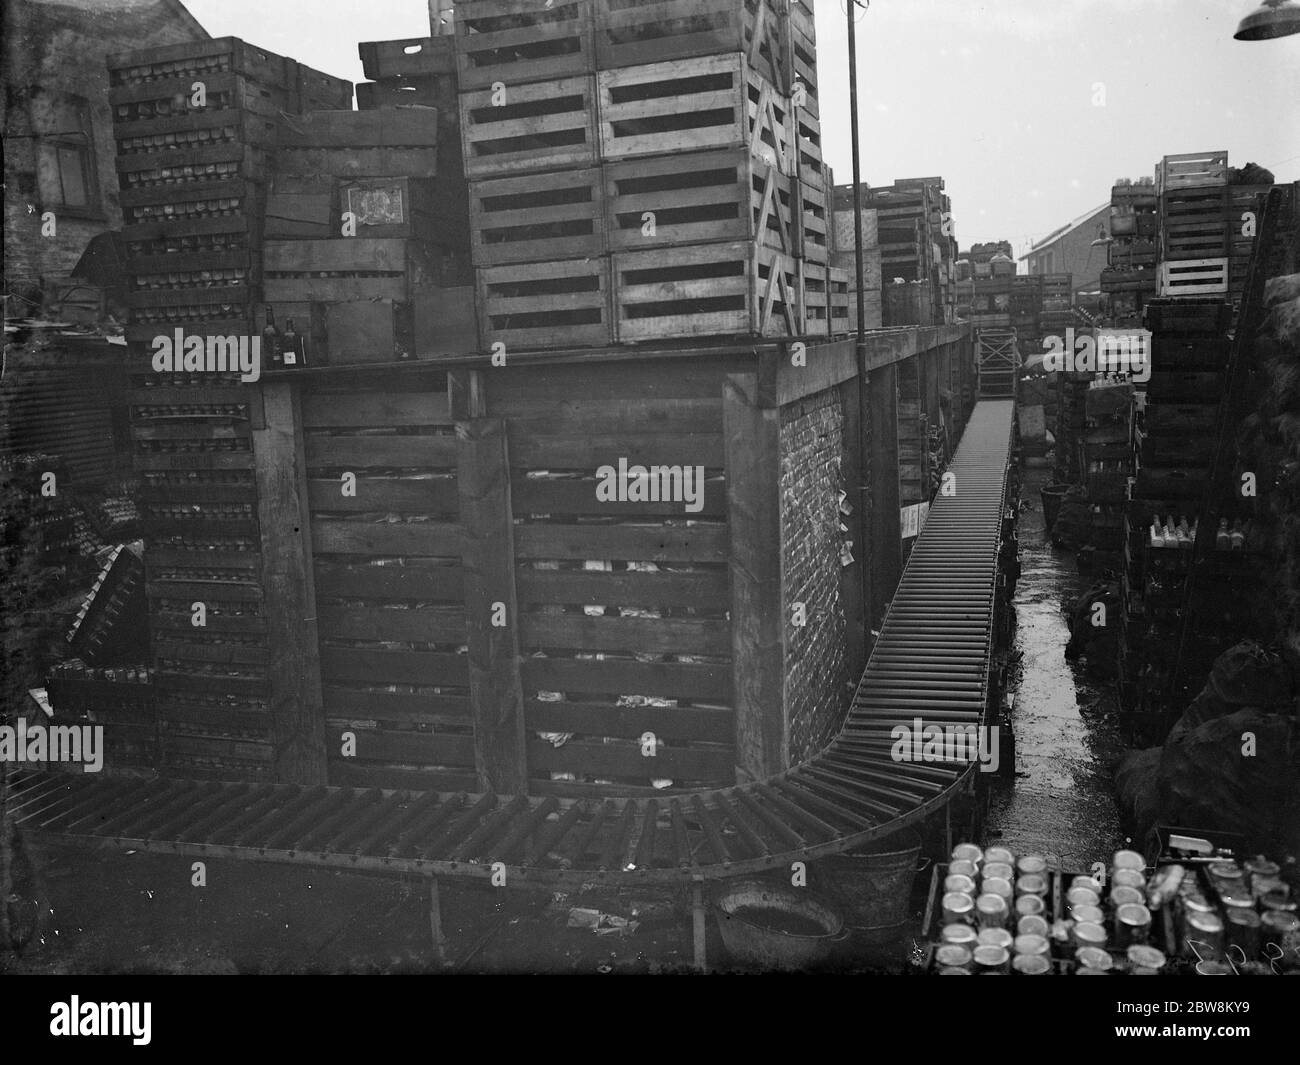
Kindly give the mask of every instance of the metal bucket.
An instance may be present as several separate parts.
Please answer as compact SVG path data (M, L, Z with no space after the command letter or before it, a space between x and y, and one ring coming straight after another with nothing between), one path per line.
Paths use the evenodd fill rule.
M1050 536L1060 511L1062 504L1072 485L1065 483L1055 483L1040 488L1040 494L1043 510L1045 535Z
M814 968L826 963L846 937L843 920L838 913L805 890L759 881L744 881L729 885L715 897L714 908L724 945L734 961L768 970L798 970Z
M830 857L821 862L823 877L845 910L847 924L858 941L885 941L895 937L906 922L922 844L920 836L913 829L905 829L882 840L849 853Z

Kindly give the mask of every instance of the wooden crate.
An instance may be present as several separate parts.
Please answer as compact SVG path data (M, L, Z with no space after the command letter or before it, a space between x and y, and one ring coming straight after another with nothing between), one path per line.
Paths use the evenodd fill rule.
M339 183L340 209L355 216L357 237L414 239L453 246L460 242L446 239L453 220L442 218L439 183L437 178L395 176L391 177L347 179Z
M284 303L338 302L372 299L407 300L423 266L420 247L415 243L400 239L356 237L331 240L268 240L264 247L264 300L274 305Z
M1158 345L1165 335L1195 335L1222 336L1230 326L1231 308L1222 298L1201 297L1183 300L1164 298L1148 302L1144 308L1145 325L1155 336L1154 340Z
M787 101L737 53L600 72L597 76L600 105L600 151L607 162L635 157L719 148L747 147L756 157L774 165L784 174L792 174L797 161L791 110Z
M365 77L374 81L383 81L388 79L423 78L454 75L457 71L454 41L451 37L441 36L358 43L358 52L362 62Z
M458 93L454 75L436 75L438 76L391 78L375 82L360 83L355 87L358 111L366 111L390 107L419 106L438 108L440 112L456 115L458 108Z
M235 140L225 140L199 147L174 149L118 156L116 160L119 186L123 192L135 192L145 187L173 189L191 184L238 178L263 182L267 177L271 157L269 152Z
M793 71L790 65L783 3L778 0L595 0L595 30L597 69L608 70L653 63L730 53L745 53L750 66L787 94L792 90Z
M1167 194L1161 200L1159 236L1163 259L1167 261L1203 259L1228 254L1228 200L1226 187L1181 189Z
M601 256L607 251L606 230L605 180L597 167L474 181L470 186L471 247L474 266L482 266ZM641 224L639 216L636 223L639 234Z
M825 265L802 259L799 263L800 302L802 306L806 334L818 336L833 336L844 335L855 330L856 298L851 286L851 272L843 268ZM868 308L868 324L872 320Z
M479 338L488 349L500 341L509 352L554 348L603 346L613 342L610 296L610 259L604 258L556 261L540 264L511 264L480 268L477 272Z
M502 176L520 172L590 166L597 162L596 81L590 76L573 76L535 83L505 86L502 106L494 105L492 88L472 89L461 93L460 108L465 174L471 178Z
M792 112L792 123L795 135L797 173L801 182L811 188L822 190L829 196L832 188L825 184L825 166L822 156L822 138L819 120L805 109L794 108Z
M322 180L294 191L279 191L281 182L267 196L264 218L263 236L267 239L287 239L302 238L327 239L341 234L341 214L331 184Z
M419 107L355 111L316 111L304 115L282 116L276 159L276 175L330 175L343 178L386 177L408 175L432 177L439 173L439 128L436 109Z
M455 23L455 53L461 89L482 89L500 83L512 89L523 84L594 72L594 16L591 0L556 0L542 5L530 0L468 0L457 5Z
M1223 186L1227 184L1228 155L1227 151L1167 155L1155 168L1156 191L1160 194L1172 189Z
M827 193L818 185L808 185L801 178L793 180L797 201L796 256L824 265L829 261L831 237L830 231L831 223Z
M801 333L797 261L786 255L747 241L669 249L633 251L613 255L613 286L615 305L615 338L621 343L640 343L654 340L711 336L792 336Z
M811 0L790 0L788 20L786 24L787 46L794 83L785 86L786 92L794 92L796 85L803 85L803 107L814 117L819 117L819 93L816 48L815 20Z
M793 254L797 239L791 181L774 166L754 158L745 148L729 149L611 163L603 168L608 222L608 243L611 251L632 251L664 246L742 240L751 240ZM644 235L646 211L654 215L654 236Z
M1226 293L1228 288L1228 261L1226 257L1214 257L1202 259L1160 263L1158 291L1161 296L1197 296L1221 293Z

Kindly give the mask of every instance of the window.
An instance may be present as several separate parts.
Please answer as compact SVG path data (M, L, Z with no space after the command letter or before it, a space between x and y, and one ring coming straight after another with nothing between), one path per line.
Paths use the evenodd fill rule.
M70 95L45 93L33 100L33 120L40 139L39 185L43 205L73 214L96 215L100 208L90 109L85 98Z

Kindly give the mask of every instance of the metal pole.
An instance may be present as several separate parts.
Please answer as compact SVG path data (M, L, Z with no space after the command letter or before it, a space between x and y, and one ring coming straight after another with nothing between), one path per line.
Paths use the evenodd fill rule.
M850 97L853 197L855 232L856 303L857 319L856 348L859 375L864 389L867 385L867 362L866 358L864 270L862 235L862 206L860 152L858 121L856 38L854 14L860 0L847 0L846 7L847 18Z

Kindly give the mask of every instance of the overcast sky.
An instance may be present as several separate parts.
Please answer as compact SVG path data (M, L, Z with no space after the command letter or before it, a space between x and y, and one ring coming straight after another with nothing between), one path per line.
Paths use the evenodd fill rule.
M1107 201L1114 178L1147 175L1163 154L1226 149L1234 167L1252 161L1271 168L1278 182L1300 180L1300 36L1254 43L1233 41L1235 26L1258 0L875 0L857 16L863 179L884 185L899 177L941 174L952 202L960 247L979 241L1009 239L1019 255L1030 242ZM192 13L216 36L235 35L352 81L363 80L356 42L428 35L426 0L185 0ZM845 0L818 0L817 11L821 116L825 155L842 184L851 180Z

